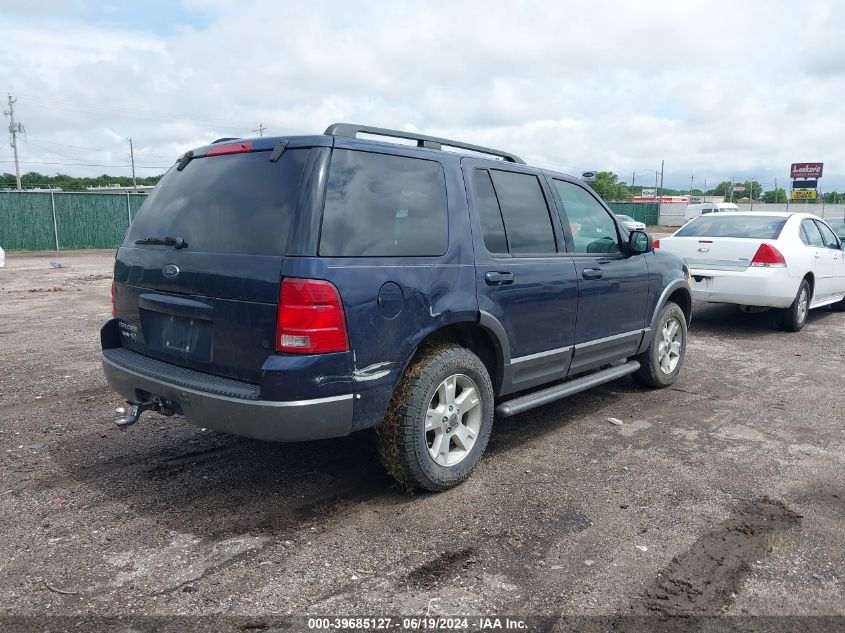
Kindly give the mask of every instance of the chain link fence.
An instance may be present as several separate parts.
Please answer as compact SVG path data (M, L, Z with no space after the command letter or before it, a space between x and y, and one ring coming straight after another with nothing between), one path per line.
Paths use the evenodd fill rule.
M116 248L122 240L134 216L148 194L124 193L119 194L52 192L24 192L0 192L0 245L7 251L34 250L57 250L107 248Z

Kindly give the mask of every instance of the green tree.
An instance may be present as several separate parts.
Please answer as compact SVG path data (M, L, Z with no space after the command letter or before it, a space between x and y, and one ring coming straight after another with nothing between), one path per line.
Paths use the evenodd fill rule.
M590 183L591 187L606 201L621 200L629 199L632 193L625 182L619 182L619 176L613 172L607 171L601 171L596 174L596 178L594 182Z
M765 192L762 199L764 203L786 203L788 199L786 191L782 188L776 188L778 189Z
M64 191L85 191L87 187L96 186L116 185L127 187L132 185L132 178L128 176L112 176L105 174L95 177L73 177L65 174L47 175L36 172L27 172L21 176L21 184L23 188L58 188ZM0 189L15 188L16 184L14 174L4 172L0 177ZM136 182L140 185L155 185L162 175L148 177L138 177Z

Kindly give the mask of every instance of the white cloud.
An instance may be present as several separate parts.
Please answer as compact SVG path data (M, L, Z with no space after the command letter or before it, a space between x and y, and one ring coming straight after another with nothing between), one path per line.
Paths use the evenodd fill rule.
M106 149L125 165L125 138L133 136L139 158L149 165L165 165L186 149L223 135L249 135L260 121L274 134L315 133L336 119L417 130L505 148L536 164L572 171L589 168L612 169L629 181L632 170L653 170L665 158L668 186L686 187L691 173L711 183L733 176L785 181L790 161L825 161L824 187L845 189L845 6L835 0L820 0L804 8L789 2L711 0L670 3L627 0L594 3L429 1L425 2L227 2L191 0L186 7L210 14L207 28L160 29L169 16L158 15L136 28L99 26L66 13L14 13L0 25L0 88L20 94L17 110L31 137L72 145ZM47 160L45 145L21 145L28 160ZM126 168L68 168L65 172L127 172ZM104 158L106 154L76 153L81 159ZM12 151L0 147L0 160L9 160Z

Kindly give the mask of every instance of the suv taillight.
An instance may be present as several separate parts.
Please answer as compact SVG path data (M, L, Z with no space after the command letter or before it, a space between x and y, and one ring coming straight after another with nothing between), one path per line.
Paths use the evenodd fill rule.
M349 349L347 332L343 308L337 288L329 281L295 278L285 278L281 285L276 334L276 350L280 352L310 354L345 351Z
M115 291L115 282L113 281L111 285L111 305L112 317L116 317Z
M660 239L654 239L653 242L653 248L658 249L656 248L660 248Z
M750 265L756 267L786 267L785 258L778 249L766 243L761 244L753 258Z

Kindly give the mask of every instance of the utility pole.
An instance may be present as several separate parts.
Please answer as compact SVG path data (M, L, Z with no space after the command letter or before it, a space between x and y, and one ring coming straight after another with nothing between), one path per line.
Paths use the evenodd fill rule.
M131 138L129 138L130 150L130 154L132 170L133 188L134 191L137 192L137 184L135 172L134 153L133 143Z
M256 132L260 135L259 136L263 137L263 131L267 129L263 124L264 123L260 123L257 129L253 129L252 132Z
M664 178L664 165L665 161L663 160L661 161L660 180L658 202L658 212L660 209L660 204L662 201L662 194Z
M702 201L706 203L707 202L706 198L707 194L707 180L705 176L704 181L704 185L703 192Z
M694 179L694 175L691 175L690 178L689 197L691 197L692 188L693 188Z
M22 189L21 184L19 160L18 155L16 134L20 133L24 133L23 125L15 122L14 105L17 99L8 94L8 104L9 110L4 112L3 114L10 117L9 131L10 133L10 143L13 149L16 175L16 186L19 191Z

